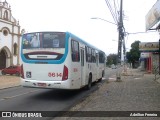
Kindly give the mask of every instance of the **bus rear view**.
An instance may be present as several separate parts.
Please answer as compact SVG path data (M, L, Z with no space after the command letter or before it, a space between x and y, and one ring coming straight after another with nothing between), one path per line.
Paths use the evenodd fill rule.
M25 34L22 36L21 55L22 62L21 71L22 76L21 78L21 82L22 86L29 87L53 88L61 88L68 89L71 83L67 82L68 76L68 68L66 64L63 62L66 60L68 51L68 45L67 36L65 32L35 32L33 33L29 33Z
M36 32L32 33L27 33L22 36L21 54L22 64L21 68L22 78L21 80L22 86L29 87L48 88L71 89L79 89L83 87L90 89L92 85L92 83L101 80L104 75L105 71L105 53L81 39L73 34L69 32Z

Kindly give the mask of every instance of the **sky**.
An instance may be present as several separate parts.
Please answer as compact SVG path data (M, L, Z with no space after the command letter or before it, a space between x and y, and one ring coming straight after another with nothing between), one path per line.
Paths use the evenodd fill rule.
M106 0L7 0L8 4L10 4L13 16L17 21L18 19L22 30L24 28L26 32L45 31L68 31L72 33L93 45L98 48L104 51L107 55L111 53L117 54L118 42L118 35L117 26L109 23L103 20L97 19L90 19L95 17L107 20L107 21L114 22L114 21L105 1ZM126 32L130 33L145 32L145 17L148 12L151 8L156 2L158 0L123 0L123 14L125 15L124 20L124 27ZM136 40L143 42L157 42L159 38L158 32L148 32L141 34L130 34L125 37L127 51L129 51L131 47L130 47L132 43ZM5 0L1 0L2 2ZM121 1L117 0L115 1Z

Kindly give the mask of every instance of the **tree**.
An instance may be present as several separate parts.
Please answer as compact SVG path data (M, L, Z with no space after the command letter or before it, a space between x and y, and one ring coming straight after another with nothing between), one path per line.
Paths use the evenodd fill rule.
M140 41L135 41L135 42L131 44L131 48L130 52L127 52L126 56L128 60L129 63L132 63L133 68L137 67L136 66L135 62L136 63L138 60L139 62L140 54L139 49L139 45Z
M109 54L107 57L107 64L108 66L114 64L118 63L117 62L117 54Z

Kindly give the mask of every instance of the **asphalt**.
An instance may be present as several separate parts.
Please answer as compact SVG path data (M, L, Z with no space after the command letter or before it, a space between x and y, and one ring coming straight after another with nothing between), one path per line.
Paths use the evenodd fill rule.
M80 102L69 110L70 111L63 116L64 117L57 117L52 119L57 120L109 120L136 120L134 119L141 120L160 120L160 80L154 80L154 75L152 74L148 74L139 70L140 69L127 69L127 71L121 73L121 81L117 82L116 79L116 74L112 76L107 80L102 82L104 84L99 84L99 89L92 93L87 97ZM5 88L19 86L20 84L20 78L16 76L6 76L0 75L0 89L4 89ZM155 115L154 117L149 116L143 116L143 113L148 114ZM131 116L133 114L138 116L134 117L136 116ZM159 117L156 117L156 115L159 116Z

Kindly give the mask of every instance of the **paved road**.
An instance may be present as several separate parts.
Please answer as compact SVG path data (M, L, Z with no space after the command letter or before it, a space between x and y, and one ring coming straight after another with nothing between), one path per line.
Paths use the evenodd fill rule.
M103 82L107 79L104 79L103 81L97 84L93 85L93 86L90 91L83 90L85 89L71 91L51 89L44 89L28 88L20 87L22 86L5 89L0 90L0 111L57 111L66 110L77 103L77 102L81 100L87 96L94 91L97 90L99 85L104 83ZM107 78L113 74L115 74L116 69L107 69L106 71L106 75L105 77ZM42 118L45 119L49 119L47 118ZM55 112L52 114L56 114Z
M59 111L64 110L73 105L77 102L76 101L80 99L91 92L92 92L97 89L97 86L95 86L89 91L84 92L83 90L72 91L58 90L40 89L28 88L16 87L8 89L1 90L0 93L0 111ZM56 112L53 112L53 114L56 114Z

